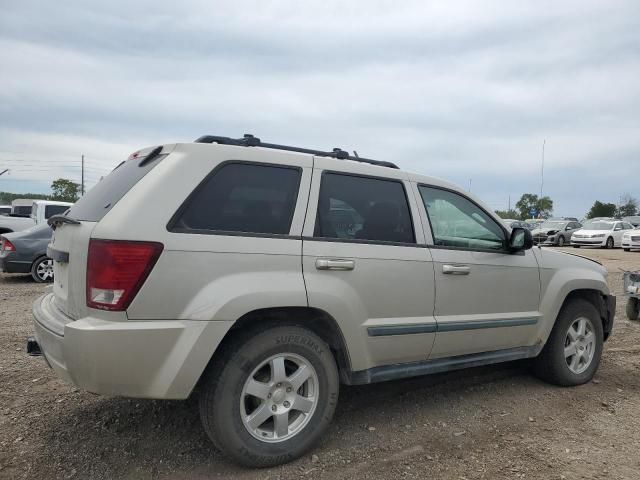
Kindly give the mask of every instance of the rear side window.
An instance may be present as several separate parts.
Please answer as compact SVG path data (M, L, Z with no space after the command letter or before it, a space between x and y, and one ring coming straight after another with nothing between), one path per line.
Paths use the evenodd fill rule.
M165 158L167 154L156 156L152 161L145 162L145 157L141 157L130 159L121 163L109 174L101 180L71 207L68 217L78 220L96 222L100 221L106 214L130 189Z
M301 175L301 169L295 167L229 162L216 169L196 190L175 215L169 226L170 231L188 233L234 232L264 234L280 234L284 235L289 233L297 199Z
M54 215L62 214L63 213L70 208L69 206L61 205L49 205L45 206L45 219L47 219Z
M322 177L314 235L316 237L350 240L359 240L404 243L415 243L415 239L410 212L404 187L402 183L398 181L325 172Z

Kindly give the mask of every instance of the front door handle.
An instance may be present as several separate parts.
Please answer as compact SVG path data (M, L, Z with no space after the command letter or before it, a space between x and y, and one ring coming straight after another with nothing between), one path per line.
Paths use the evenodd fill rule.
M470 267L467 265L454 265L444 264L442 267L443 274L462 275L470 275Z
M334 259L318 258L315 263L317 270L353 270L355 267L355 260L339 259Z

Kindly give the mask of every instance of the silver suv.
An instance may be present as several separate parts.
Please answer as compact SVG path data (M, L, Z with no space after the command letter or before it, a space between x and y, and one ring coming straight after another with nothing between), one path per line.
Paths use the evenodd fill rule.
M608 290L605 270L599 263L574 255L533 247L529 230L518 228L508 231L499 218L477 198L445 181L400 170L393 164L354 157L339 149L327 152L269 144L249 135L242 139L206 136L193 143L164 145L135 152L66 213L49 219L55 231L47 254L56 261L54 289L33 303L35 335L30 347L40 349L57 375L85 390L101 394L162 399L184 399L197 391L203 425L216 446L235 461L248 466L269 466L295 459L310 448L330 423L338 400L339 384L365 384L532 357L535 373L556 385L578 385L591 380L598 366L604 342L612 328L616 300Z

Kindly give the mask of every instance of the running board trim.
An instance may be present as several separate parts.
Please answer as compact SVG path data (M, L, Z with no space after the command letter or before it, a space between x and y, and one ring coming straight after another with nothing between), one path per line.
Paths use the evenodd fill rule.
M382 366L365 370L346 372L346 378L342 377L348 385L360 385L400 379L445 372L474 367L524 359L537 356L543 348L543 344L538 345L472 354L415 362Z

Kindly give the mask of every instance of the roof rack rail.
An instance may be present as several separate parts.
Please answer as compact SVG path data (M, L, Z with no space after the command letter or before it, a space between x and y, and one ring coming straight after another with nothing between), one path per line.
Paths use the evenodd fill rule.
M344 160L350 160L390 168L399 169L397 165L391 162L374 160L361 157L360 158L354 150L354 156L349 155L349 153L339 148L335 148L331 151L324 151L262 142L260 139L251 134L244 134L243 138L235 139L228 137L209 135L202 136L195 140L195 143L216 143L226 145L230 145L250 147L257 146L265 148L275 149L303 153L312 154L318 156L329 157Z

